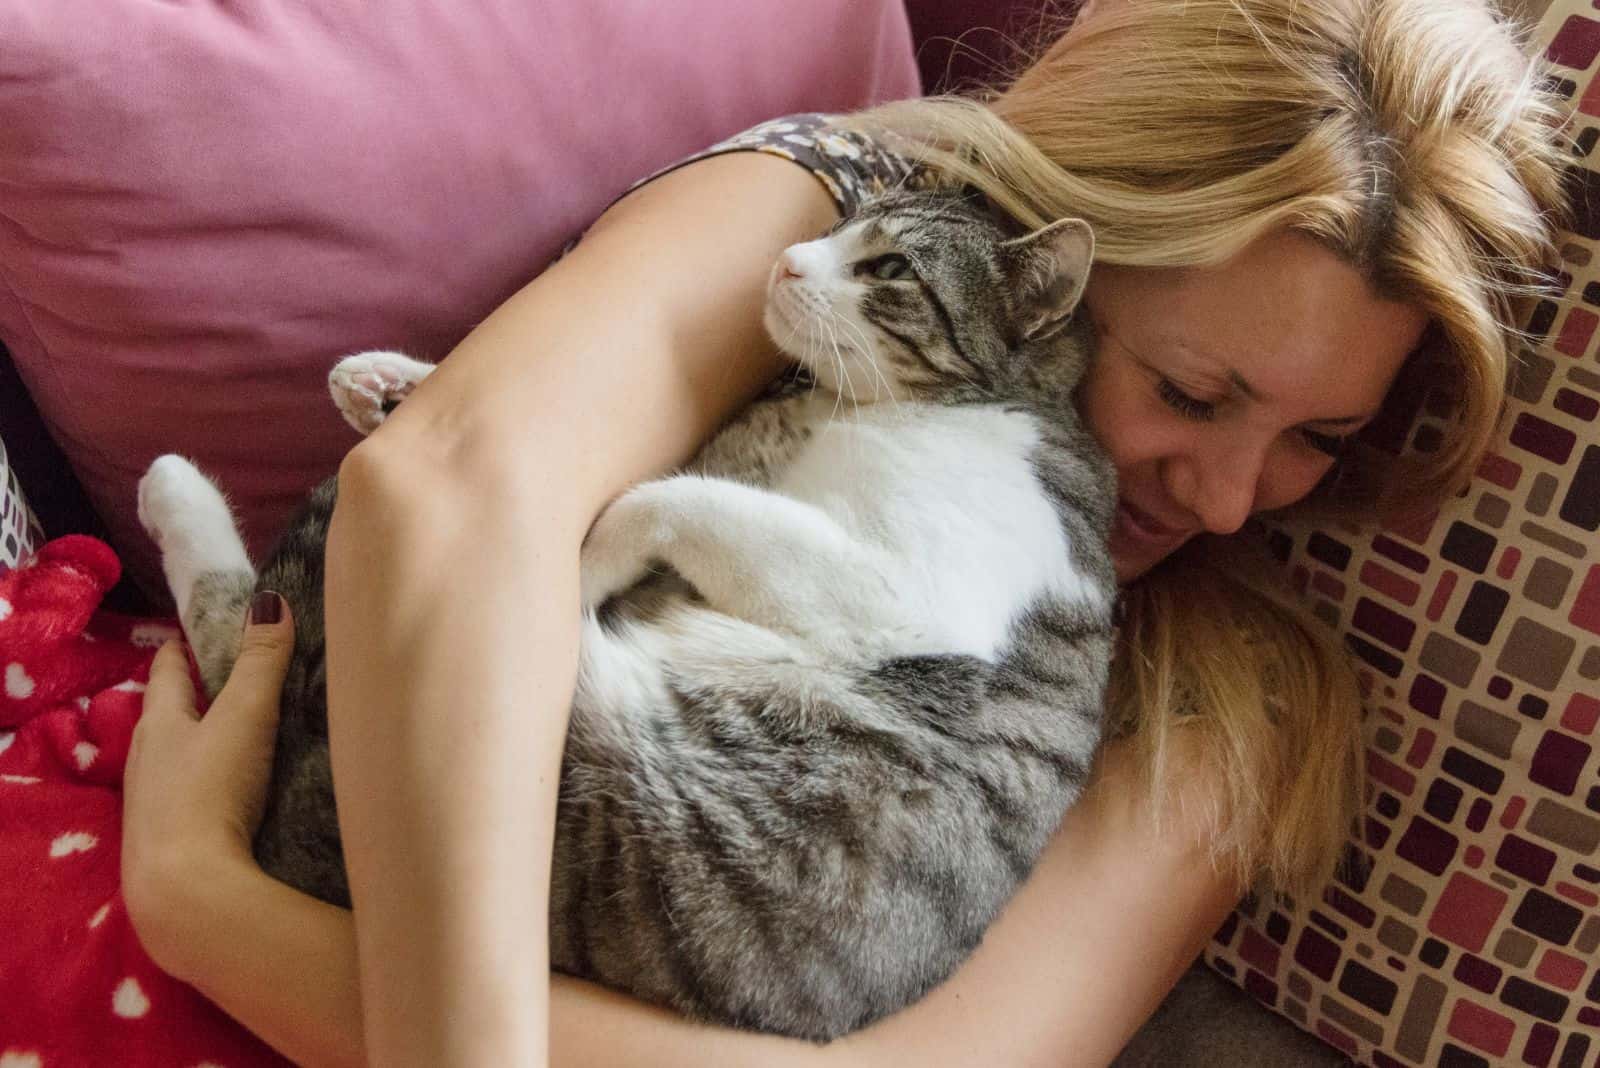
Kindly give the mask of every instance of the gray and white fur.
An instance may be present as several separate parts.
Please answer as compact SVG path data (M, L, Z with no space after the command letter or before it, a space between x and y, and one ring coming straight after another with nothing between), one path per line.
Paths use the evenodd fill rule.
M551 903L552 965L709 1021L826 1041L912 1003L956 969L1025 878L1084 782L1099 740L1116 589L1106 543L1115 497L1113 469L1076 419L1071 393L1090 355L1088 332L1071 317L1091 263L1092 237L1081 221L1014 238L978 205L950 194L896 193L869 204L821 238L786 249L769 278L766 328L803 370L728 424L684 473L638 485L604 510L583 546L581 660L560 785ZM259 575L249 564L221 494L185 459L161 457L140 484L140 514L156 539L207 689L214 694L230 671L250 593L276 589L289 601L298 629L258 857L267 872L327 901L348 903L327 747L322 611L323 544L336 486L324 483ZM432 367L389 352L343 360L330 379L337 402L353 424L366 431Z

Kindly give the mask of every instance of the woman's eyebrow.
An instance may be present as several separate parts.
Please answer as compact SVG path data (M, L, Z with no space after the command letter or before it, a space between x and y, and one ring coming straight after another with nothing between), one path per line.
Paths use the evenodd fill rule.
M1306 422L1321 425L1344 426L1361 424L1375 417L1376 411L1347 416L1311 419ZM1263 399L1260 393L1234 369L1228 368L1226 373L1230 383L1249 399L1259 402Z
M1164 336L1158 339L1157 346L1165 350L1185 353L1203 363L1209 363L1222 370L1230 385L1246 398L1258 403L1265 400L1262 394L1235 369L1227 366L1225 361L1197 348L1185 340ZM1351 415L1307 420L1307 425L1322 425L1336 427L1356 426L1370 421L1377 416L1376 410ZM1116 341L1142 361L1146 358L1119 336L1113 335Z

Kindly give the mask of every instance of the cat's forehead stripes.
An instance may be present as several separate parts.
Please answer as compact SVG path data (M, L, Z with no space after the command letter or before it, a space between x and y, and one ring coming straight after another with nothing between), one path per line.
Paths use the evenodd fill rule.
M892 197L870 204L861 214L859 238L867 242L919 241L930 238L941 244L964 232L981 231L988 237L999 233L993 221L963 203L941 198L936 202L918 203L911 197Z

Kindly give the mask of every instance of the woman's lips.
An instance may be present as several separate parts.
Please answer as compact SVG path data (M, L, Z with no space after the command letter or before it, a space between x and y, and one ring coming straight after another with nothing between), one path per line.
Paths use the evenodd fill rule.
M1125 499L1119 499L1115 523L1115 532L1135 541L1153 544L1167 544L1181 538L1185 533L1182 529L1170 527L1158 521Z

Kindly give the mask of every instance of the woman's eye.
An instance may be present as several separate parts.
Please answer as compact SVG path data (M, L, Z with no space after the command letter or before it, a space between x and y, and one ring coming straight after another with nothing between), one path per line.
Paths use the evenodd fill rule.
M1183 417L1197 421L1208 421L1214 416L1216 408L1214 404L1196 398L1181 389L1166 377L1160 377L1157 384L1157 391L1163 402Z
M1333 458L1338 458L1341 454L1344 446L1349 439L1346 437L1324 434L1304 428L1301 433L1304 440L1315 450Z
M859 276L870 274L876 279L888 281L899 280L911 276L913 272L908 258L900 254L888 254L859 261L854 266L854 275Z

